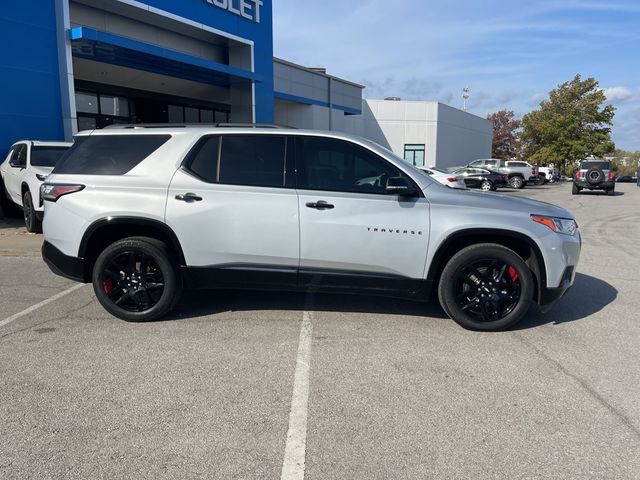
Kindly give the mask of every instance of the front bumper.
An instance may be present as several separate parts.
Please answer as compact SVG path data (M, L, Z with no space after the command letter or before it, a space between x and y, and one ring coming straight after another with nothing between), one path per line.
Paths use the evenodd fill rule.
M561 285L556 288L548 288L544 286L540 288L539 298L538 302L542 312L545 313L550 310L571 287L573 284L575 272L575 268L572 266L566 268L563 274Z
M591 190L607 190L611 189L615 187L615 181L607 181L595 184L591 184L584 180L574 180L574 182L577 187L584 188Z
M49 242L45 241L42 247L42 255L45 262L54 273L60 276L82 283L89 283L85 276L84 259L82 258L67 256Z

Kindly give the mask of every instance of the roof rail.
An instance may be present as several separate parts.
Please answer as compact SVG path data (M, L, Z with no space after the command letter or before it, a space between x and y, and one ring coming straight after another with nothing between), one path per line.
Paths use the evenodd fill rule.
M179 128L198 127L221 128L263 128L286 129L295 129L295 127L274 124L248 123L224 123L158 123L122 124L114 124L104 127L104 129L135 129L158 128Z
M285 125L264 123L218 123L217 125L218 127L235 128L264 128L285 129L295 129L295 127Z

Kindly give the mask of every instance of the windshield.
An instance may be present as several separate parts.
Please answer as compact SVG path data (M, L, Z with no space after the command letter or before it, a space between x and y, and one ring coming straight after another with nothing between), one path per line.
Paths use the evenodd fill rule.
M34 146L31 149L31 165L38 167L55 167L57 162L69 147L56 147Z

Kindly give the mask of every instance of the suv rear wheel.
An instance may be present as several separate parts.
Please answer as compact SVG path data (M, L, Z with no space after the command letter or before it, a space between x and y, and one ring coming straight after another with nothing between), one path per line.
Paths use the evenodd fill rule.
M520 320L528 310L532 301L534 292L534 282L532 274L522 258L513 251L501 245L488 243L474 245L464 248L450 259L442 273L438 289L439 300L446 313L464 328L475 330L491 331L506 329Z
M92 280L95 293L102 306L113 315L124 320L136 322L156 320L166 314L174 305L180 296L181 290L177 266L165 244L155 239L143 237L130 237L116 242L107 247L98 257L94 266Z
M27 231L31 233L42 233L42 223L36 212L33 202L32 196L29 190L26 190L23 195L23 212L25 224Z

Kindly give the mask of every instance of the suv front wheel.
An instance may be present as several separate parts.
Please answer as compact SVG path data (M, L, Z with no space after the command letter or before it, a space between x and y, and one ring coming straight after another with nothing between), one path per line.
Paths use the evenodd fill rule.
M528 310L532 301L534 292L534 282L532 274L522 258L513 251L501 245L488 243L469 246L456 253L449 261L442 272L438 289L439 300L446 313L463 327L474 330L492 331L506 329L520 320Z
M92 278L93 287L98 300L107 311L120 319L136 322L156 320L166 314L174 305L180 296L181 288L177 266L164 243L151 238L141 237L131 237L117 241L106 248L98 257L94 266Z

